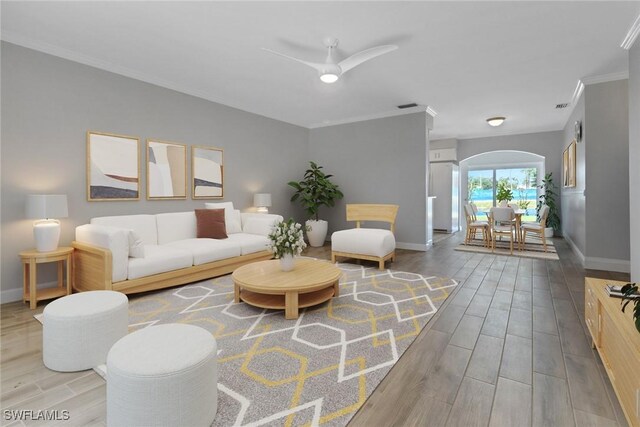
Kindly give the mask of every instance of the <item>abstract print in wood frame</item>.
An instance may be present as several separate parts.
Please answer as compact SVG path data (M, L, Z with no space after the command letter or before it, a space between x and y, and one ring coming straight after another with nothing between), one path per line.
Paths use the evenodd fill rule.
M87 136L87 201L108 201L139 200L139 189L140 176L139 165L139 139L135 137L88 131Z
M576 142L574 139L570 144L567 150L568 154L568 176L567 185L569 187L576 187Z
M185 199L187 194L186 159L186 153L187 149L185 144L147 139L147 199L152 200L175 199Z
M223 160L223 150L219 148L197 146L193 146L191 150L192 152L192 199L208 199L223 198L223 177L224 173Z

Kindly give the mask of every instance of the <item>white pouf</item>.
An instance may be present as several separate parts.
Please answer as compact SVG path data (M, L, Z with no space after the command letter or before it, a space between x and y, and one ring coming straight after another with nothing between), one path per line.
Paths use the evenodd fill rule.
M46 367L55 371L70 372L90 369L105 363L107 355L112 345L128 333L128 299L123 293L112 291L91 291L69 295L49 303L43 311L43 360Z
M377 257L383 257L395 250L396 245L395 238L392 232L388 230L363 228L357 228L345 230L337 231L332 234L331 241L331 249L335 252L339 252L372 256Z
M211 426L217 411L217 345L212 335L204 329L196 326L183 324L165 324L142 329L125 336L112 347L107 358L107 425L116 427L125 426Z

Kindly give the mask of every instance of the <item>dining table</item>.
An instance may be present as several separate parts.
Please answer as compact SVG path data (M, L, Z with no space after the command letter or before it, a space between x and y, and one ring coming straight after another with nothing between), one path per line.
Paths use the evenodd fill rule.
M515 234L517 245L518 250L522 250L521 244L522 240L522 231L521 227L522 223L522 218L526 213L527 211L523 209L515 209L514 207L515 220L516 236ZM478 211L478 212L486 215L488 221L489 221L490 211ZM491 226L489 231L491 233Z

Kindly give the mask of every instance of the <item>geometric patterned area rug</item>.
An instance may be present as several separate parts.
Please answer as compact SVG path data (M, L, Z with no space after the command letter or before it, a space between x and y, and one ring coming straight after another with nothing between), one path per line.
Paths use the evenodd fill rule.
M218 412L213 426L250 425L346 425L352 417L412 342L457 284L455 280L390 270L381 271L352 264L337 264L344 273L340 283L340 296L320 305L302 310L297 320L285 320L283 311L266 310L233 301L233 283L230 275L140 296L129 296L130 329L134 330L152 325L177 322L197 325L210 331L218 342Z
M559 260L555 247L553 243L552 239L546 239L547 247L547 252L545 252L541 239L534 236L528 236L523 250L518 250L516 241L514 243L513 256L519 257L549 260ZM483 246L484 242L479 239L472 239L469 244L462 243L455 248L455 250L469 252L491 254L492 250ZM508 240L496 240L495 254L511 256L509 248L510 244Z

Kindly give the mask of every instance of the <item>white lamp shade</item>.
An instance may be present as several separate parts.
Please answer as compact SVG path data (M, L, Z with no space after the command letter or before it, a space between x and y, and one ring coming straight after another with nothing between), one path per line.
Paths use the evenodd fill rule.
M28 195L26 203L26 217L32 219L65 218L68 216L67 197L66 195Z
M271 198L271 194L269 193L258 193L254 194L254 207L269 207L272 205Z

